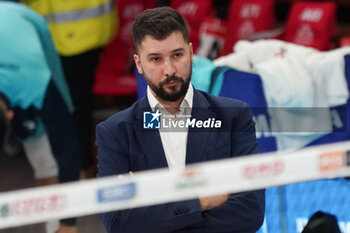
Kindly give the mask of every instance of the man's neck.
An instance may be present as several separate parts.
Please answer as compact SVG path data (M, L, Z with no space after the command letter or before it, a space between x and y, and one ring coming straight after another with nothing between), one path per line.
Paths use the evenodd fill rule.
M185 97L183 97L178 100L173 102L171 101L166 101L155 96L156 98L159 102L170 114L175 115L179 112L179 109L182 102L184 98Z

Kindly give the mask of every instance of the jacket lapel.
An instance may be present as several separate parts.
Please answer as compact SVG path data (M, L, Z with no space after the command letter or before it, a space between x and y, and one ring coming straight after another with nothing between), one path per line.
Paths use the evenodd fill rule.
M139 105L134 112L135 121L133 125L133 129L137 138L138 142L140 142L141 148L145 157L147 164L148 169L153 169L167 167L167 163L161 140L158 130L147 129L143 129L143 113L146 111L152 111L147 99L146 96L140 100Z
M205 129L189 128L187 143L186 164L201 162L205 160L204 150L208 142L209 134L210 136L211 130L209 129ZM194 90L193 105L191 116L191 119L195 118L195 119L204 121L211 118L215 118L216 114L210 109L210 104L207 100L202 94L201 92Z

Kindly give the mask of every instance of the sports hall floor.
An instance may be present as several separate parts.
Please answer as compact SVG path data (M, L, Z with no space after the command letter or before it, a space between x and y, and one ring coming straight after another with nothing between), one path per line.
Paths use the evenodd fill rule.
M0 192L33 187L34 183L32 168L30 166L24 155L18 155L15 157L7 158L0 158ZM78 227L79 233L105 233L105 232L97 216L98 215L89 215L91 216L78 217ZM46 233L43 222L42 224L37 224L11 228L5 229L0 229L0 233Z
M24 155L21 153L13 157L0 157L0 192L29 188L34 186L34 181L32 169ZM98 122L102 121L114 113L126 108L132 104L136 99L136 97L127 97L125 98L121 98L115 99L107 98L98 99L94 113L94 122L95 126ZM105 233L102 225L99 220L97 215L86 216L78 217L78 229L79 233ZM0 229L0 233L46 233L44 223L4 229Z

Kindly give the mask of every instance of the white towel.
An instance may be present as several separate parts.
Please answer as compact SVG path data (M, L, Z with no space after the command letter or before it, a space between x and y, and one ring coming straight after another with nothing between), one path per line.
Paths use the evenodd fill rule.
M213 61L213 64L216 66L228 66L235 69L242 71L248 72L252 72L252 68L246 53L231 53L231 54L224 56L220 57Z
M306 57L305 61L310 72L316 82L321 82L318 84L326 87L326 94L328 101L328 106L337 106L346 103L349 97L349 92L345 75L345 64L344 57L346 54L350 54L350 46L329 51L316 53Z
M259 74L262 80L266 99L271 114L273 131L277 132L276 137L279 150L292 149L298 149L303 147L328 132L332 130L331 118L329 107L345 104L349 96L347 85L344 72L344 55L350 52L350 47L326 52L320 52L314 49L278 40L260 40L255 42L243 41L237 42L234 49L235 53L220 58L214 61L214 65L226 65L241 70ZM293 108L301 108L299 107L308 108L302 111Z

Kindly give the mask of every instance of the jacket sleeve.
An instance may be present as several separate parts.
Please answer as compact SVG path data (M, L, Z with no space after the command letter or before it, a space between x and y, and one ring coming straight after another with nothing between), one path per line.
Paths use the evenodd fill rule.
M234 194L231 194L228 200L221 205L213 209L203 212L204 221L191 227L192 231L190 232L206 233L213 232L256 232L261 226L263 222L265 210L265 190L255 190L257 191L252 191ZM254 154L258 153L257 143L255 133L255 124L252 118L252 114L250 108L247 104L244 104L234 128L231 136L232 140L231 157L235 157L245 155Z
M137 208L100 214L100 218L107 232L112 233L116 232L121 233L137 233L141 232L146 233L151 233L172 232L190 225L198 223L203 220L198 199L192 200L170 203L147 207ZM98 148L98 177L102 177L127 173L130 171L127 148L128 146L127 137L126 133L112 134L110 130L102 124L99 124L96 130L96 144ZM114 135L115 135L122 135L116 139Z

